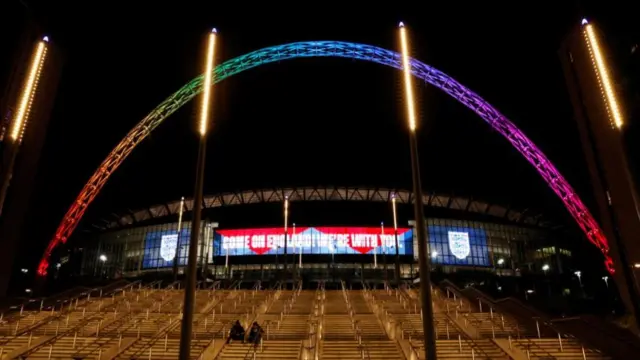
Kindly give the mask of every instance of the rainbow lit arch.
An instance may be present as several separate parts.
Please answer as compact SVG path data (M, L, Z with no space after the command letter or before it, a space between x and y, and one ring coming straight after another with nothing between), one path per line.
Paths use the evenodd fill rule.
M411 59L411 71L414 76L440 89L474 111L495 130L506 138L535 168L560 199L585 234L588 240L600 249L605 258L605 265L610 273L614 272L612 259L608 255L609 245L601 229L587 208L566 180L542 152L509 120L479 96L445 74L415 59ZM106 158L86 184L64 217L47 248L37 270L40 275L46 275L52 250L61 243L65 243L76 227L89 205L101 190L111 175L138 144L169 116L201 92L203 79L202 75L191 81L165 100L133 128ZM214 71L214 78L216 83L239 73L262 65L291 59L317 57L338 57L372 62L398 69L402 67L400 54L389 50L369 45L336 41L313 41L292 43L260 49L227 61L217 66Z

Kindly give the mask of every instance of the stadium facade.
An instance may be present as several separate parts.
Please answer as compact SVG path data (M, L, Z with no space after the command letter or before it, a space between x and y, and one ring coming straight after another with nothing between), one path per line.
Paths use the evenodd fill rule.
M205 197L205 218L198 249L199 274L214 278L252 275L258 278L267 278L285 269L310 278L345 277L369 277L376 273L378 278L393 277L397 259L402 279L414 279L417 274L418 248L410 212L412 197L411 192L382 189L349 188L289 188L228 193ZM430 257L434 271L452 272L461 270L490 271L505 275L516 275L535 272L565 272L571 268L571 238L564 230L545 220L541 215L468 198L438 194L424 195ZM115 215L109 220L103 220L82 244L80 273L88 276L128 277L153 272L172 272L177 248L178 271L182 272L186 261L191 225L189 217L193 201L185 200L183 209L184 219L178 232L181 200ZM226 221L217 221L220 213L241 205L263 204L269 212L281 215L285 195L299 213L308 204L323 204L323 212L329 207L343 207L349 202L359 202L367 208L391 213L392 197L396 198L398 213L397 241L393 223L382 224L373 217L368 221L345 219L350 226L343 226L345 218L324 224L288 224L285 249L285 232L282 221L255 220L251 227L241 228L228 226Z

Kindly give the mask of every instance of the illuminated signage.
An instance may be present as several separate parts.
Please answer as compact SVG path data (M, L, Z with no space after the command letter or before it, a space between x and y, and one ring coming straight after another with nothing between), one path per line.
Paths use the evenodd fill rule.
M469 255L471 251L469 237L469 232L452 231L448 231L448 239L450 252L458 259L465 259Z
M160 256L166 261L172 261L176 254L177 245L178 241L178 234L171 234L169 235L162 235L161 239Z
M290 226L287 230L287 254L294 254L355 254L395 254L395 234L393 228L385 228L383 234L381 228L377 227L297 227L294 232ZM214 240L215 252L217 256L234 255L272 255L284 253L285 239L284 228L265 228L255 229L217 230ZM412 253L412 230L407 228L398 228L398 253L404 255Z
M429 225L427 228L430 259L433 264L452 265L490 266L489 255L487 244L487 235L484 229L480 227L460 226L450 225Z

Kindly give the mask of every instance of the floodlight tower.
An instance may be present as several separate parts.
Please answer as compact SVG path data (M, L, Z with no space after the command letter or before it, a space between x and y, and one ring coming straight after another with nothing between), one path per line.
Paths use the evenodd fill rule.
M434 326L430 274L430 266L427 254L427 245L426 226L424 216L424 208L421 184L416 131L417 127L413 89L412 84L411 65L408 53L409 49L406 26L401 22L399 27L405 96L405 101L407 108L407 117L409 130L412 176L413 187L415 227L419 250L419 262L421 305L423 316L423 329L425 337L425 354L427 360L436 360L437 358Z
M626 308L635 318L635 330L640 332L640 292L632 264L640 261L640 250L637 239L640 228L640 212L638 208L638 198L636 186L630 171L624 142L625 122L625 114L614 78L615 72L608 58L603 34L593 22L584 19L568 34L559 51L567 86L572 103L576 122L589 172L595 203L600 216L599 220L606 237L613 240L609 244L609 253L613 261L611 272Z
M17 105L15 115L10 123L8 135L5 140L6 157L2 169L2 182L0 190L0 215L1 217L4 204L10 184L17 155L29 122L31 110L34 98L36 94L46 58L49 39L46 35L37 43L36 48L31 58L29 68Z
M195 296L197 272L197 251L200 232L204 179L206 146L210 113L211 94L213 87L213 77L216 39L217 33L215 27L208 35L208 42L206 57L202 100L198 127L199 141L198 157L196 173L195 193L193 204L193 214L190 237L188 260L185 281L185 291L181 329L179 355L179 360L186 360L190 359L191 342L192 334L192 324L195 301Z

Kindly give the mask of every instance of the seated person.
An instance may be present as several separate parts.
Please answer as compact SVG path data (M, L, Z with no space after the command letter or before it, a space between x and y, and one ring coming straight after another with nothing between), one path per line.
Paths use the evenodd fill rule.
M261 339L261 337L264 331L263 330L257 322L254 322L251 327L249 335L248 340L250 343L254 343L256 346L260 343Z
M239 321L236 321L234 325L232 327L229 334L229 339L228 337L227 343L228 343L232 340L239 340L244 342L245 333L245 329L244 329Z

